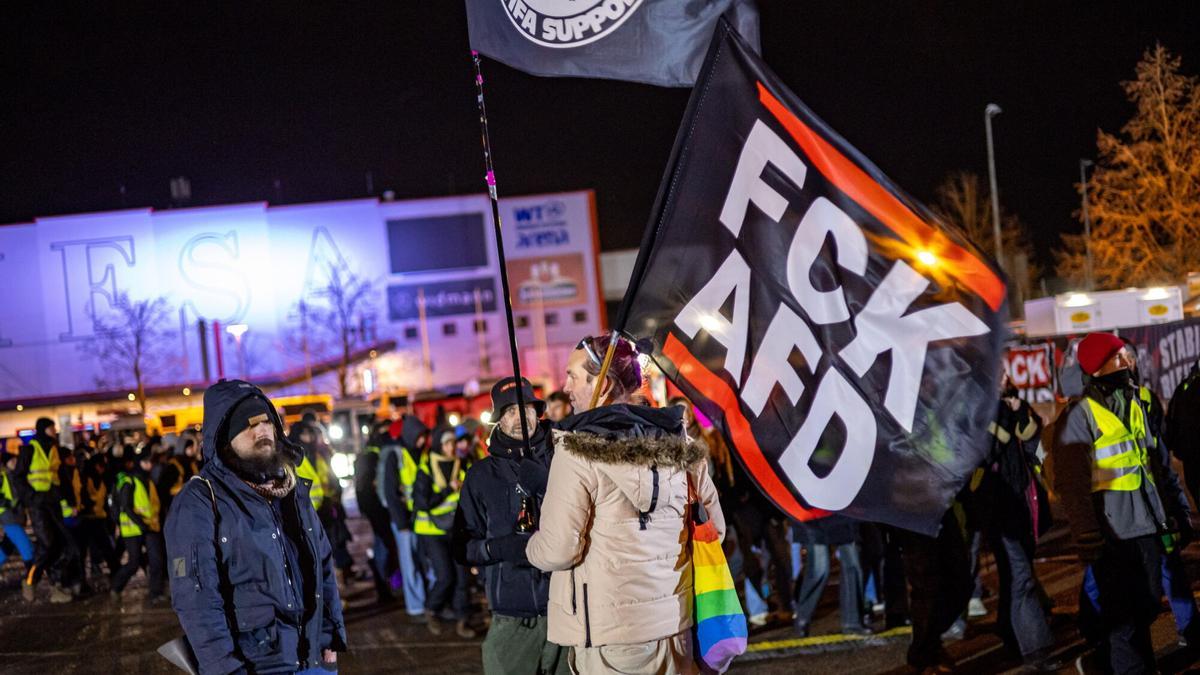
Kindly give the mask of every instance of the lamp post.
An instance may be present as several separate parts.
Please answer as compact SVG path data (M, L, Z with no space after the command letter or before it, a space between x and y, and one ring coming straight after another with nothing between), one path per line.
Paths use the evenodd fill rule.
M1088 290L1094 290L1094 273L1090 216L1089 212L1086 169L1094 163L1090 160L1081 158L1079 162L1080 168L1081 196L1081 205L1084 222L1084 228L1086 259L1086 281Z
M238 355L240 376L243 380L246 379L245 354L243 344L243 335L248 331L248 325L244 324L233 324L226 327L226 331L234 337L236 343Z
M985 122L988 156L990 185L992 206L995 256L1002 269L1007 269L1003 258L997 182L995 164L992 125L992 118L1003 111L997 104L989 103L985 110Z

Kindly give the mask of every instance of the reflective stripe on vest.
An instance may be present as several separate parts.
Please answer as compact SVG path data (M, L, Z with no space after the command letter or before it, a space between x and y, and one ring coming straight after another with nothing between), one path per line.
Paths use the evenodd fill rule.
M40 442L35 439L28 442L33 450L32 456L27 479L30 486L36 492L48 492L52 483L56 482L57 472L50 457L41 446Z
M122 473L118 477L116 489L120 492L126 484L133 483L133 510L142 520L150 531L155 532L159 531L158 516L159 503L156 492L149 490L145 482ZM141 527L122 509L119 519L121 536L125 538L141 536L143 532Z
M1091 398L1087 398L1088 409L1100 437L1093 441L1092 482L1092 491L1135 491L1141 487L1146 459L1147 437L1144 413L1136 401L1129 401L1129 422L1128 426L1109 410Z
M314 509L319 509L324 500L325 492L324 481L306 455L296 470L296 476L307 479L311 482L310 491L310 499Z
M429 511L417 511L414 526L414 533L419 535L436 536L446 535L453 524L454 516L460 497L460 491L452 491L443 502ZM428 454L422 458L418 468L420 472L432 476L431 466ZM439 488L436 481L432 481L432 489L435 495L452 489L448 486ZM465 478L465 471L460 469L458 473L458 481L460 485Z

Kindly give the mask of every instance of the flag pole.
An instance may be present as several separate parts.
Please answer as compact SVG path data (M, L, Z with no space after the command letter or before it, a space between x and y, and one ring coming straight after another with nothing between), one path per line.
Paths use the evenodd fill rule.
M471 50L477 93L477 105L479 113L482 146L486 173L485 178L491 205L502 290L513 369L516 382L516 394L521 426L521 437L526 457L532 455L529 438L518 347L517 345L502 231L498 196L484 95L483 81L480 56L477 50Z

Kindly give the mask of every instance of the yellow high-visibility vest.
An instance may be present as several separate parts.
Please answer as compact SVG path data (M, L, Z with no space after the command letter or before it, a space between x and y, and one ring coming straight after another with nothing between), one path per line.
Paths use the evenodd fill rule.
M1146 465L1148 445L1154 442L1148 437L1144 412L1136 400L1129 402L1129 418L1127 424L1102 405L1091 398L1087 398L1087 408L1100 435L1093 443L1092 472L1092 491L1135 491L1141 487L1143 474L1149 475ZM1139 399L1146 395L1140 393Z
M405 499L406 505L410 513L414 510L413 489L418 471L418 464L413 458L412 454L409 449L402 446L400 450L399 480Z
M35 492L48 492L51 486L59 482L57 472L59 463L58 452L47 453L37 439L28 441L33 451L27 479L30 486Z
M15 503L14 497L8 476L7 471L0 470L0 495L4 499L0 504L0 514L3 514L8 508L6 504Z
M158 513L160 504L156 490L141 479L122 473L118 475L116 488L119 492L130 482L133 486L133 510L142 520L150 531L155 532L159 531ZM128 538L140 536L144 533L141 528L123 509L119 517L120 533L123 538Z
M296 470L296 476L307 479L311 482L309 495L314 509L319 509L323 503L325 496L325 481L306 455Z
M446 535L452 526L455 514L460 498L460 490L454 490L448 485L439 487L438 481L434 480L431 485L435 495L448 490L452 490L443 502L429 511L417 511L414 526L414 532L419 535L437 536ZM432 471L429 455L422 456L418 470L432 477ZM460 486L465 479L465 471L461 469L458 472L458 482Z

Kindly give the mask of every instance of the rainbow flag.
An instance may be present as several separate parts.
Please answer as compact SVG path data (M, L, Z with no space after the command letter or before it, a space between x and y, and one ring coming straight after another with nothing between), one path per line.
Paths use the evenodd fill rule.
M721 673L728 669L733 659L746 651L748 634L747 622L736 593L733 580L722 548L717 530L710 520L701 524L693 522L692 533L692 549L695 633L697 654L703 665L709 670Z

